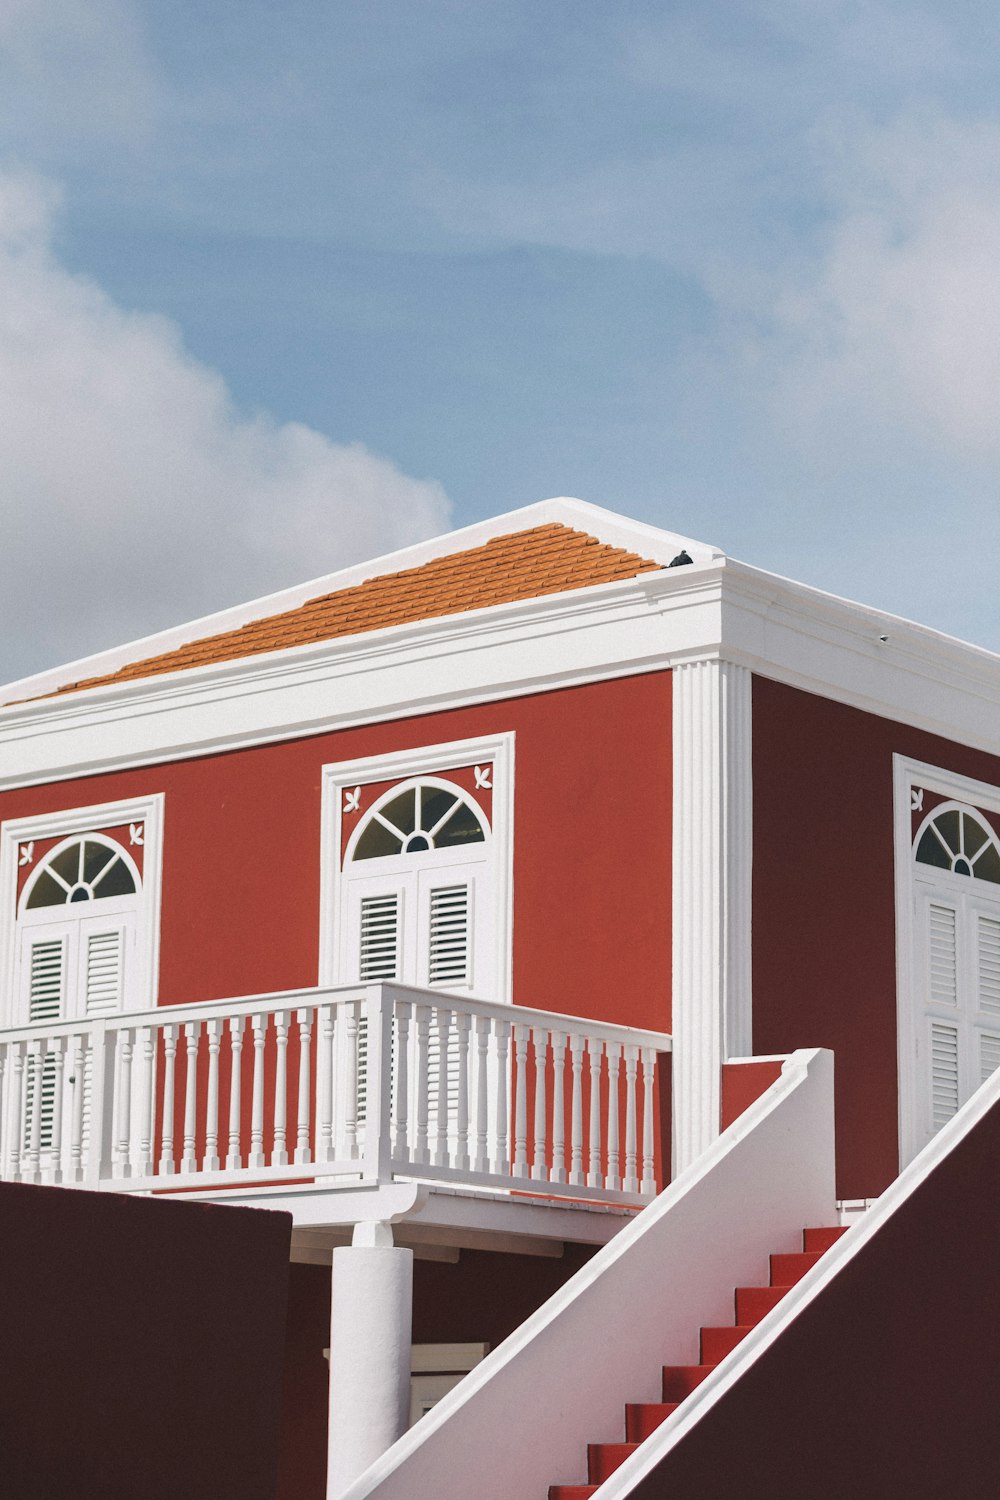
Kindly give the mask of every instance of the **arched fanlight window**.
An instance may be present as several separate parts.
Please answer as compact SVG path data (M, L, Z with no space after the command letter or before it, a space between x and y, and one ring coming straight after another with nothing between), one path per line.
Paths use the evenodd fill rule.
M135 894L137 889L137 880L130 861L117 844L99 835L89 835L63 844L52 850L35 874L24 898L24 910L61 906Z
M973 809L951 803L934 811L926 821L917 839L915 857L918 863L949 871L958 875L1000 884L1000 849L996 836Z
M350 858L355 861L426 853L433 850L456 849L485 841L486 835L480 815L456 789L429 782L417 782L400 791L372 811L356 839Z

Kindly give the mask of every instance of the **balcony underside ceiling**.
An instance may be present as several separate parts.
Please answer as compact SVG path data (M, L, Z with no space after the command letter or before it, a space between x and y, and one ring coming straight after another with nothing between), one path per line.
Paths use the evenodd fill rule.
M187 1199L289 1212L293 1218L293 1259L325 1263L334 1247L350 1243L353 1225L367 1221L392 1222L396 1244L412 1247L423 1258L451 1258L451 1252L466 1249L547 1256L560 1256L565 1243L604 1245L635 1215L633 1209L579 1202L564 1203L521 1195L439 1186L399 1180L385 1186L344 1186L336 1189L316 1184L288 1184L213 1193L198 1192L182 1195Z

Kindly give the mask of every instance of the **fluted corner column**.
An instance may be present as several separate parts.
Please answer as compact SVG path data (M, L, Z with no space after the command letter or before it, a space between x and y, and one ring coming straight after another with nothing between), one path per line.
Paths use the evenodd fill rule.
M675 1175L696 1160L719 1134L721 1067L725 1058L749 1054L751 1044L751 954L750 949L752 776L751 771L751 671L718 659L679 665L673 671L673 830L672 1035L673 1151Z

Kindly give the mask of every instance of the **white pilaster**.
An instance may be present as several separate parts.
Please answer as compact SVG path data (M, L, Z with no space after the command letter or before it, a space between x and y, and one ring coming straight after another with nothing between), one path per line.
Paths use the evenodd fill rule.
M724 1058L749 1054L751 1046L751 956L750 951L752 779L751 770L751 674L746 668L716 659L677 666L673 673L673 933L672 1026L673 1150L675 1174L695 1160L719 1134L720 1072Z
M327 1500L337 1500L352 1482L404 1432L408 1421L411 1342L413 1250L394 1247L390 1224L362 1223L355 1227L352 1246L333 1250L331 1313Z

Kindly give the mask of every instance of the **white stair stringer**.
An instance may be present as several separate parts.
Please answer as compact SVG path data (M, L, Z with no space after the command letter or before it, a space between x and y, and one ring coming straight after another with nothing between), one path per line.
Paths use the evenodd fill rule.
M414 1495L433 1495L436 1500L465 1500L473 1492L488 1500L504 1500L511 1495L545 1495L552 1481L584 1483L579 1467L588 1442L616 1440L626 1402L655 1402L663 1363L697 1363L697 1328L729 1321L733 1286L760 1280L771 1252L796 1250L804 1224L821 1227L837 1225L834 1176L833 1057L824 1050L800 1050L784 1061L781 1076L710 1148L345 1491L341 1500L411 1500ZM622 1478L652 1441L662 1442L662 1428L601 1489L602 1496L629 1492L609 1487Z

